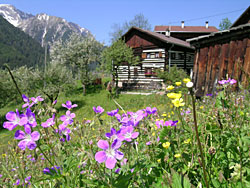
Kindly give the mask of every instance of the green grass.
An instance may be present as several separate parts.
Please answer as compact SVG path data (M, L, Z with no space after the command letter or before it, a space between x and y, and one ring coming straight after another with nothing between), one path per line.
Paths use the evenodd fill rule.
M84 96L82 92L82 88L79 84L78 87L73 90L69 92L65 92L60 94L58 98L58 101L55 107L59 113L59 115L65 114L66 111L67 110L60 105L68 100L72 101L73 104L77 104L79 106L72 110L76 115L76 120L81 122L84 118L91 119L95 116L94 115L93 106L102 106L105 110L105 114L101 117L105 120L107 117L106 112L116 109L118 107L113 100L108 98L108 92L100 86L90 86L87 90L87 94ZM154 94L146 96L144 95L136 95L122 94L117 98L114 99L122 106L125 111L136 111L140 109L144 108L148 106L152 107L156 107L162 111L166 108L165 104L167 104L167 97ZM2 152L7 145L8 141L12 141L14 135L13 131L3 130L0 129L0 152ZM16 107L21 110L22 103L18 104L16 103L12 103L1 109L0 110L0 120L1 126L5 120L5 114L10 111L15 111Z

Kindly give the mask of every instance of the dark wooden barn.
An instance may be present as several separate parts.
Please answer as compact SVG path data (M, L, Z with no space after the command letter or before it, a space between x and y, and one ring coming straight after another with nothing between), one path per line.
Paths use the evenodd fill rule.
M243 14L240 18L244 18L244 20L239 19L234 23L235 27L232 27L228 30L220 31L212 34L191 39L187 40L192 45L196 48L194 62L194 70L193 79L195 87L197 90L197 96L201 96L210 93L214 92L216 84L220 80L228 78L234 78L243 85L249 84L248 79L250 75L250 23L248 23L250 19L249 14L250 9L248 8ZM247 20L245 15L248 15Z
M132 27L127 33L123 35L123 40L124 38L126 44L132 48L135 56L140 56L140 64L136 66L130 66L127 64L118 67L118 86L129 89L161 89L161 84L163 80L159 79L156 75L156 70L164 70L167 65L171 67L175 65L180 68L182 68L188 72L192 72L193 65L194 49L190 44L185 41L170 36L168 37L161 34L141 29L136 27Z

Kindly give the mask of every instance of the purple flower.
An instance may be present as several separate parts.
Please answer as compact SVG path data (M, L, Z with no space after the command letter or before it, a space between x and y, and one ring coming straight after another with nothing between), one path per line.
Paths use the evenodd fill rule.
M28 134L26 134L22 131L21 130L17 130L15 134L15 139L20 140L21 140L18 145L21 150L25 150L26 148L26 147L30 150L32 150L36 148L36 146L37 146L35 141L38 141L40 137L40 136L39 132L35 131L32 133L31 134L31 130L29 126L25 127L25 132Z
M105 111L104 110L101 106L95 107L94 105L93 109L96 114L101 114Z
M222 85L223 85L229 82L227 81L229 80L222 80L217 82Z
M206 94L206 96L208 96L212 97L214 95L212 94Z
M73 106L71 101L66 101L66 103L61 105L69 110L71 110L71 109L76 107L79 105L75 104L73 104Z
M157 108L155 107L151 109L151 107L146 107L146 109L145 109L148 114L155 114L157 112Z
M105 136L113 141L118 138L118 134L120 133L120 129L119 131L115 131L117 130L113 128L112 127L110 133L106 133Z
M178 122L178 120L174 121L170 120L169 121L165 121L164 127L165 126L176 126Z
M68 125L64 124L60 124L62 125L59 125L59 135L63 136L64 137L65 136L67 141L70 141L71 138L69 134L71 133L71 130L66 127ZM66 140L63 138L61 138L60 141L63 142Z
M117 119L119 123L121 120L121 115L120 114L116 114L115 116Z
M29 125L32 127L36 127L37 123L36 120L35 115L31 110L30 108L27 108L26 112L26 116L28 120L27 124L28 122L28 126Z
M4 175L0 174L0 178L2 178L2 176Z
M134 168L132 168L131 171L132 174L134 172Z
M22 108L24 108L28 106L29 106L29 102L30 102L29 98L25 95L24 94L22 95L23 101L26 103L22 105Z
M100 163L106 162L105 163L106 168L113 169L115 166L117 161L116 159L120 160L122 159L124 155L122 152L118 151L118 147L119 149L121 145L121 142L117 140L116 140L111 144L111 148L109 145L108 141L103 140L99 140L97 144L99 148L103 149L105 151L100 151L95 154L95 160Z
M20 183L20 179L18 179L17 178L16 183L12 184L15 185L19 185Z
M128 160L129 159L125 158L121 161L121 166L126 165Z
M125 141L131 142L133 138L134 139L137 138L139 134L139 132L132 132L134 131L134 127L132 126L129 126L122 128L121 132L118 137L118 139L123 140L127 140Z
M121 170L121 168L117 168L115 171L116 175L117 173L118 175Z
M110 116L114 116L118 113L119 109L117 107L117 109L106 113Z
M232 85L236 83L238 82L234 79L230 79L229 77L229 83Z
M42 123L41 126L45 128L49 127L55 124L54 118L55 120L55 114L53 114L52 118L47 119L47 121Z
M9 121L4 122L3 127L11 131L12 130L17 126L19 125L22 126L26 124L27 122L28 121L26 116L22 114L21 116L16 108L16 113L12 111L11 111L6 114L6 119Z
M38 103L39 101L43 101L44 99L40 96L36 97L37 98L32 97L30 98L32 102L29 107L33 106L33 105Z
M145 144L147 145L151 145L151 142L150 141Z
M52 105L54 106L57 102L57 100L53 101Z
M44 168L43 171L44 174L51 174L50 169L48 168Z
M159 129L164 126L164 121L162 120L158 120L160 121L156 121L156 123L155 123L158 129Z
M62 120L64 124L69 125L67 124L72 124L73 122L73 118L75 118L75 113L72 113L68 110L66 113L66 115L62 115L60 118L61 122Z
M31 176L29 176L25 178L25 183L28 184L32 184L30 182Z

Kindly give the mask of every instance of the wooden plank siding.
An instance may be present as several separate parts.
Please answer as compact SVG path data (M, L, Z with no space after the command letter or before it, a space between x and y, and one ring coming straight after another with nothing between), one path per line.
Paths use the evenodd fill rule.
M195 64L194 71L194 75L193 79L197 90L197 96L201 96L206 94L211 93L215 90L214 86L216 85L217 81L222 79L233 78L245 86L249 84L248 81L250 74L250 37L246 38L242 38L233 40L220 44L219 42L218 44L214 43L209 45L204 45L198 49L196 49L195 59L194 66Z

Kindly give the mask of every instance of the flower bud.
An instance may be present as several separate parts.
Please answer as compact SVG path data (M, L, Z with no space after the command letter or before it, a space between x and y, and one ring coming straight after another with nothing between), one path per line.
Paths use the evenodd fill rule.
M191 88L193 87L193 82L188 82L186 85L186 87Z

